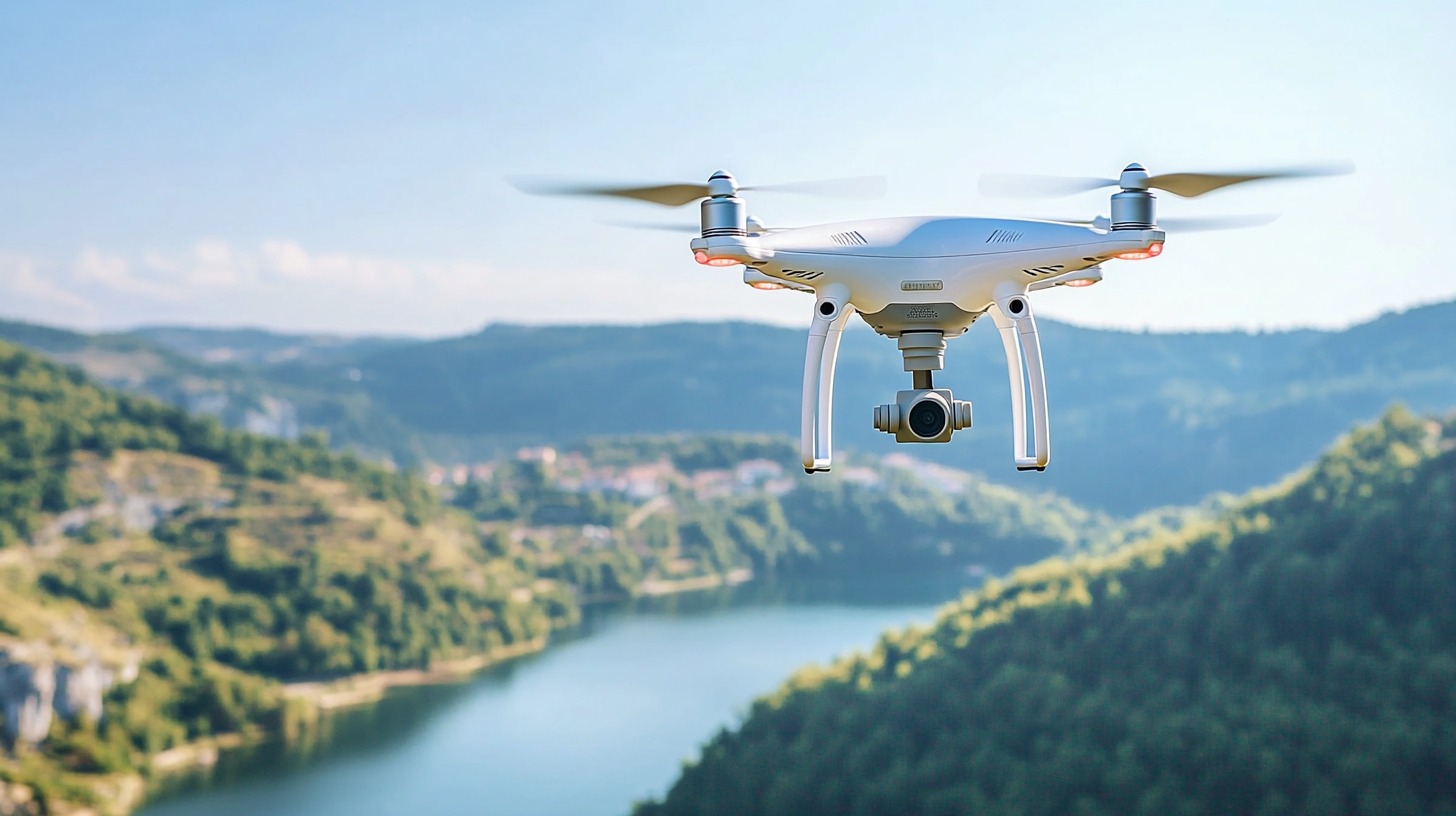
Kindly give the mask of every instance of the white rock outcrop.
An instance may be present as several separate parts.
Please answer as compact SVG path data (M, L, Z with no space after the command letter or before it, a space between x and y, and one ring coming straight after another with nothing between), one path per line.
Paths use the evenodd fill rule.
M8 653L0 652L0 714L4 720L4 735L8 744L20 743L33 744L44 738L49 730L52 716L55 686L55 665L48 662L32 663L13 661Z
M4 722L0 734L8 745L37 743L45 738L55 716L72 721L83 717L98 724L102 716L104 694L116 683L116 672L92 658L76 666L55 662L48 658L34 657L9 649L0 649L0 721ZM135 678L136 667L129 663L123 670L123 683Z

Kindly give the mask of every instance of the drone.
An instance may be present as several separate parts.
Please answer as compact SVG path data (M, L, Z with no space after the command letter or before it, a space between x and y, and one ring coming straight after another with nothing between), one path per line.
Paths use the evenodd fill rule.
M611 196L675 207L700 201L700 230L689 246L697 263L712 267L743 267L743 281L754 288L797 290L815 296L804 364L801 413L801 458L805 473L828 472L831 465L831 411L836 359L843 330L856 314L879 334L897 341L912 388L896 392L895 401L873 408L873 427L904 443L943 443L972 424L972 404L935 385L932 373L943 369L947 340L963 335L977 319L988 315L999 332L1006 357L1012 407L1014 465L1021 471L1045 471L1051 452L1044 365L1030 293L1057 287L1085 287L1101 281L1107 260L1148 260L1162 253L1168 230L1189 231L1256 226L1274 220L1268 216L1157 220L1155 189L1188 199L1244 182L1341 174L1354 169L1344 164L1229 173L1177 173L1154 175L1135 162L1114 178L988 174L981 178L981 191L992 195L1059 196L1114 186L1109 215L1086 220L961 217L888 217L792 228L770 228L749 214L741 192L757 190L869 197L883 190L883 179L871 177L744 187L727 171L714 172L706 182L641 186L585 185L517 181L517 189L536 194Z

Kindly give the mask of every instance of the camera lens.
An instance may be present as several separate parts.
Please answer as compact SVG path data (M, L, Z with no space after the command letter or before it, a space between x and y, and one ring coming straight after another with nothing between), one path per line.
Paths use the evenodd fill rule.
M912 432L923 438L932 438L942 433L947 423L947 414L945 408L937 400L929 399L923 399L910 408L908 419L908 423Z

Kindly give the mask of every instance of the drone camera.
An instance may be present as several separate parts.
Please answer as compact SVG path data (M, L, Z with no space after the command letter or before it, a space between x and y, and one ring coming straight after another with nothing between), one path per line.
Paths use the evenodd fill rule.
M954 431L969 428L972 424L972 406L970 402L955 400L949 389L915 389L897 392L896 403L877 406L874 411L874 427L878 430L895 435L897 442L929 443L948 442Z

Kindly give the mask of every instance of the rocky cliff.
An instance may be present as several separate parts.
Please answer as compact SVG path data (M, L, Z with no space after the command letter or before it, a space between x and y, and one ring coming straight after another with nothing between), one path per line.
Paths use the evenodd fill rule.
M0 647L0 729L6 745L34 745L47 736L54 716L69 720L83 718L95 724L101 720L103 695L117 682L128 682L137 676L137 666L134 660L120 667L106 667L93 656L83 657L74 663L59 662L38 649L21 644Z

